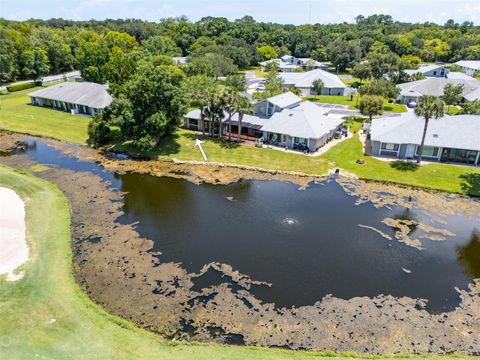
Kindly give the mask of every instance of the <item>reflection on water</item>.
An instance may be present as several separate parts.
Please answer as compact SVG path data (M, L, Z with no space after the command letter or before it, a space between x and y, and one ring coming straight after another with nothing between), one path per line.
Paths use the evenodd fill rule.
M458 260L464 267L466 274L474 278L480 278L480 232L473 232L470 241L466 244L458 249Z
M472 278L480 276L480 242L478 233L479 221L456 215L446 218L447 224L443 226L456 235L445 241L422 241L425 250L420 251L398 242L387 240L374 231L360 228L359 224L375 227L394 238L395 230L381 222L386 218L414 220L418 223L433 225L432 215L417 209L393 208L376 208L368 203L356 207L355 198L349 195L334 181L311 185L301 192L295 184L273 181L242 181L229 185L195 185L184 180L136 174L114 175L93 162L82 162L70 157L40 141L32 141L25 150L25 154L35 161L77 171L92 172L111 182L113 187L125 192L124 203L124 215L118 220L127 223L138 222L137 229L141 235L155 241L155 251L162 252L161 260L180 262L190 272L197 272L206 264L214 261L229 264L236 270L256 280L272 283L272 287L254 286L253 293L262 300L275 303L280 306L298 306L312 304L328 294L345 299L357 296L373 296L383 294L424 298L429 300L429 310L434 311L451 309L459 302L454 287L465 288ZM219 279L216 273L196 279L195 288L207 287L222 281L228 283L229 279ZM410 236L414 237L419 230L412 224Z

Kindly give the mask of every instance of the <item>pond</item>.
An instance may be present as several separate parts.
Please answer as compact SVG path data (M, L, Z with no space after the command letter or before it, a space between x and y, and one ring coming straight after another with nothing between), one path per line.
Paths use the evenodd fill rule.
M194 184L185 180L132 173L113 175L94 162L80 161L37 139L29 142L23 154L36 162L81 172L90 172L110 182L112 188L123 191L123 215L116 220L122 224L136 224L135 229L141 236L152 240L162 262L177 262L190 273L199 272L204 265L213 262L228 264L234 269L254 279L271 285L254 285L249 291L262 302L275 303L277 307L296 307L313 304L329 294L344 299L362 296L374 297L380 294L428 299L427 309L431 314L454 309L460 301L455 288L466 289L472 279L480 277L480 217L471 218L458 214L443 217L441 221L428 210L395 206L376 207L371 203L356 204L357 197L350 195L334 178L311 184L301 191L296 184L277 181L244 180L228 185ZM403 222L409 226L409 238L423 238L420 249L396 240L398 229L383 219ZM209 271L194 280L194 291L228 281L217 272ZM427 234L432 230L446 236L429 239Z

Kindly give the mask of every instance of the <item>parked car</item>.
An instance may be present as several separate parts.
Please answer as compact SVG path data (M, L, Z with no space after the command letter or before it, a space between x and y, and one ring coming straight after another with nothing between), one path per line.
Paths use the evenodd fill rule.
M259 83L256 88L256 90L263 91L266 89L265 85L260 83Z
M409 108L413 108L418 104L414 101L409 102L407 105Z

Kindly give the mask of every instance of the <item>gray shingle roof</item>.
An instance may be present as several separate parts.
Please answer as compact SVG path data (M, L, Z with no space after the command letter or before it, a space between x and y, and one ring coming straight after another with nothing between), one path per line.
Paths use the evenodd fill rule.
M108 86L87 82L65 82L60 84L35 91L28 94L31 97L37 97L51 100L55 100L75 104L87 106L92 108L101 109L105 108L112 102L112 98L107 90Z
M291 92L287 92L271 97L265 100L277 106L282 109L293 105L301 102L301 98Z
M311 88L314 81L318 79L322 80L325 88L346 88L347 86L341 81L339 77L334 74L325 71L320 69L313 70L301 73L280 73L285 85L290 85L294 86L298 88Z
M428 129L425 141L425 145L430 146L474 150L480 151L480 116L476 115L462 115L452 116L446 115L442 118L430 120ZM419 118L413 113L409 113L401 116L376 119L373 120L370 131L371 140L385 143L406 144L411 144L420 145L424 124L423 118Z
M461 96L465 97L480 87L480 81L476 80L449 78L428 78L426 79L420 80L401 84L397 85L400 90L400 94L404 96L412 95L416 94L420 96L425 95L439 96L443 96L443 92L445 85L449 83L455 85L463 84L464 90Z
M461 67L465 67L477 70L480 70L480 60L460 60L462 61L458 61L454 64L461 66Z
M264 131L289 135L295 137L318 139L332 131L345 121L338 117L323 115L324 111L318 106L308 101L306 101L292 108L285 109L280 112L275 113L265 124L262 129Z

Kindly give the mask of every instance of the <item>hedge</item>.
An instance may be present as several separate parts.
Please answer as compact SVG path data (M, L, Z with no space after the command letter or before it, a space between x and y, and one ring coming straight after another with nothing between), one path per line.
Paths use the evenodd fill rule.
M14 84L6 87L6 89L10 92L14 92L26 89L35 87L36 86L34 82L28 82L26 83Z

